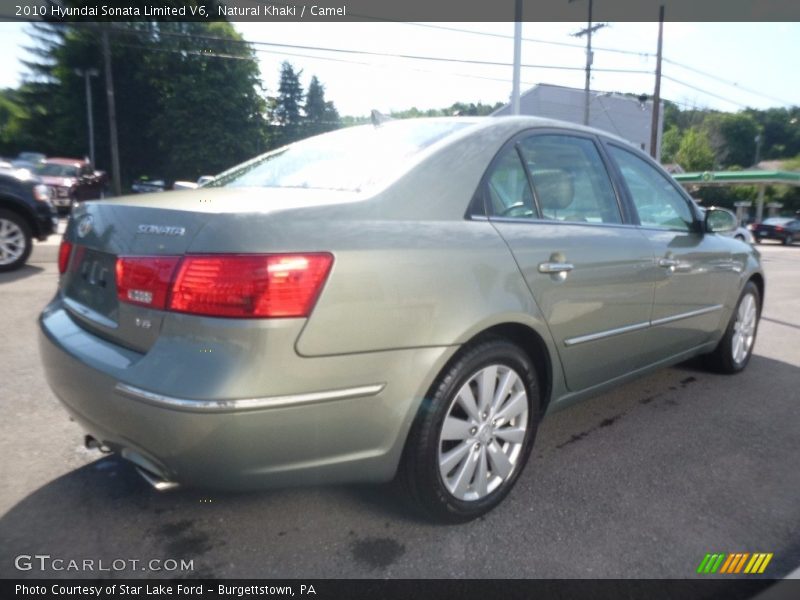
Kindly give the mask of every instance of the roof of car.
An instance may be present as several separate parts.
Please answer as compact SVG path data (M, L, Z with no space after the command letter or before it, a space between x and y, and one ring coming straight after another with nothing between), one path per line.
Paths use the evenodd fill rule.
M47 158L44 162L48 163L68 165L73 165L78 166L88 162L82 159L71 158L55 157L50 157L52 158Z

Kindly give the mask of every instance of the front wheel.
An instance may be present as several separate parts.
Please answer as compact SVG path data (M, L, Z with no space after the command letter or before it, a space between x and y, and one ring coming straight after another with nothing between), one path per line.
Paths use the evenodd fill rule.
M756 336L761 307L759 290L753 282L749 280L744 289L724 335L717 347L708 357L709 366L719 372L730 374L742 371L750 360Z
M503 339L492 339L466 347L440 376L425 400L409 435L400 472L413 499L430 516L445 522L465 522L480 516L497 506L510 491L522 471L531 449L539 419L540 395L536 371L526 353L516 345Z

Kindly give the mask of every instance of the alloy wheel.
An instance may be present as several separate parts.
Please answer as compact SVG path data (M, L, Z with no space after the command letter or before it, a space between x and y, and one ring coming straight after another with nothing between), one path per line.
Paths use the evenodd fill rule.
M512 476L519 462L528 427L528 401L526 389L522 379L516 371L506 365L494 364L480 369L466 381L455 396L445 416L440 432L438 459L441 478L448 491L456 498L463 501L481 500L493 492Z
M0 265L8 265L15 262L24 254L26 246L25 234L17 223L7 219L0 219Z
M736 319L734 323L733 336L731 346L732 358L736 364L740 364L745 361L751 350L754 341L757 318L757 312L756 299L752 293L749 293L744 296L739 304L737 311Z

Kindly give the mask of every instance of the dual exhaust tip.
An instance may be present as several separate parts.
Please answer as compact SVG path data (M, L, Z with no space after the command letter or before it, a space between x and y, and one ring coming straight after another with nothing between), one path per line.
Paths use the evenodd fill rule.
M142 478L146 481L157 491L162 492L177 489L180 485L179 483L171 480L159 474L160 470L150 461L139 454L126 448L122 448L119 452L120 456L133 464L136 470ZM90 435L85 435L85 447L88 449L96 449L105 454L115 452L111 447Z

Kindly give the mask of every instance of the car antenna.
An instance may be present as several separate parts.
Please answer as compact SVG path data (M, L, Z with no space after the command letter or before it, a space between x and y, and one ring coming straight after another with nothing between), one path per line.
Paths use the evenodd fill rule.
M394 120L394 118L390 116L382 114L378 110L372 109L370 117L371 121L374 127L378 127L385 122Z

